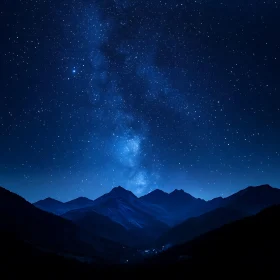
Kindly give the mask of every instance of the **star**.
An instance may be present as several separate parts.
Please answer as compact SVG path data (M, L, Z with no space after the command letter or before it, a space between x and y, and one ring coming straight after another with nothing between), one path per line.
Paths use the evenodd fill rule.
M93 199L119 184L140 196L157 187L168 192L176 188L201 198L210 199L222 193L226 196L247 186L268 183L278 187L280 176L276 171L280 166L279 146L280 140L279 52L280 38L275 35L280 24L278 1L205 1L163 1L71 1L64 6L55 1L22 1L20 9L15 3L5 5L1 12L3 23L0 65L2 70L0 81L1 98L0 105L0 151L1 183L32 201L47 197L76 198L83 190L83 195ZM22 184L23 177L28 184Z

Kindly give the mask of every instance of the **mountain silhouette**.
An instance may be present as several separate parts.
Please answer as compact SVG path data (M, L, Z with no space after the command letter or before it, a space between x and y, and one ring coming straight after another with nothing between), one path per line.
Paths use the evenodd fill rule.
M225 198L220 197L207 201L192 196L182 190L176 189L170 193L157 189L144 196L139 198L130 191L120 186L113 188L110 192L105 194L93 201L87 198L82 197L63 203L49 198L33 204L47 211L52 212L70 220L80 227L89 231L95 235L101 237L130 246L139 247L151 246L152 243L158 246L182 243L208 231L219 227L234 220L247 216L255 214L267 207L280 203L280 190L267 185L263 185L255 187L249 187Z
M133 239L142 246L144 241L145 244L151 242L151 240L155 240L161 234L169 229L168 225L156 218L157 214L161 217L164 210L160 209L156 206L142 202L131 192L119 186L119 187L114 188L108 193L103 195L95 200L93 206L87 207L88 208L77 209L65 214L65 218L67 216L72 219L71 216L77 216L85 221L85 217L83 218L83 214L87 216L86 220L90 223L90 211L95 217L97 212L98 213L109 218L112 221L120 225L133 236L136 237Z
M47 198L43 200L40 200L34 203L33 205L40 209L57 215L61 215L69 211L76 209L84 208L93 205L93 200L91 200L85 197L79 197L77 198L64 203L60 201L56 200L52 198Z
M149 203L156 204L161 204L168 203L169 194L159 189L156 189L141 197L139 198L142 200Z
M209 232L185 244L176 246L152 258L148 258L145 262L133 265L115 265L105 264L96 266L85 262L85 258L77 257L74 259L67 256L61 256L36 247L30 243L19 239L15 234L7 233L0 231L1 261L1 273L8 273L9 277L28 276L29 279L38 278L38 270L44 272L44 278L53 278L55 273L56 277L61 276L65 278L72 277L76 277L80 279L90 279L94 275L101 275L104 277L122 277L122 279L131 279L131 275L136 275L139 277L144 277L148 275L156 275L159 277L165 277L171 274L173 279L180 279L184 274L200 276L204 275L212 276L225 275L225 272L229 272L234 276L234 272L243 275L246 271L250 276L257 275L262 270L273 273L277 272L279 258L278 257L280 246L278 221L280 217L280 206L273 206L255 215L226 225L218 229Z
M120 186L116 187L115 187L109 192L111 196L112 195L123 197L131 197L136 198L136 196L131 191L127 190L124 188Z
M89 267L86 262L87 258L78 257L74 258L66 255L62 256L41 248L35 246L29 242L22 240L15 234L8 232L0 231L0 244L1 248L0 252L1 262L1 273L4 275L9 275L9 278L14 279L25 276L29 279L38 279L38 271L44 274L43 279L54 279L54 271L56 276L61 275L64 277L70 278L76 275L80 279L90 274Z
M75 199L74 199L64 203L64 204L67 208L72 210L77 209L88 207L92 206L94 203L94 201L85 197L79 197Z
M73 210L66 213L62 215L62 217L70 220L80 227L96 235L125 245L130 246L134 246L140 242L136 243L134 238L129 231L120 224L113 221L111 219L96 212L90 208L82 208L77 211Z
M6 260L2 264L20 264L20 259L45 270L56 269L71 276L76 272L79 278L86 270L89 276L98 272L104 275L128 277L132 275L143 276L153 273L164 276L170 273L181 275L192 271L198 273L195 268L209 264L213 267L219 265L224 267L233 264L235 270L244 264L260 267L267 263L275 262L277 254L280 248L278 221L280 217L280 206L271 206L280 204L279 190L267 185L255 187L249 187L225 198L218 198L208 201L197 199L181 190L175 190L169 194L157 189L146 196L138 198L131 192L121 187L114 188L108 193L93 201L83 197L73 200L68 207L82 207L67 212L59 216L39 209L19 196L0 187L0 245L2 244L1 257ZM178 221L185 212L186 217L191 213L196 216L187 219L171 228L163 220L167 220L177 213L173 210L171 217L168 211L176 209L175 204L176 200L179 214ZM66 204L49 198L40 202L58 209ZM169 249L165 247L163 253L158 253L160 249L152 246L156 244L160 246L165 245L174 245ZM128 263L132 264L124 266L111 266L111 263ZM84 262L94 262L96 266L88 265ZM135 264L133 263L145 259L144 263ZM149 251L155 254L151 259ZM205 212L198 216L198 212ZM267 206L271 207L263 210Z
M70 221L63 218L39 209L21 197L1 187L0 188L0 232L7 232L16 235L18 239L27 241L34 245L54 252L67 253L91 257L94 259L107 258L119 258L125 251L122 245L119 244L92 234L80 228Z
M222 226L225 224L238 220L246 216L247 215L243 213L234 209L226 208L218 208L200 216L187 219L186 221L172 228L164 234L157 240L156 245L160 247L165 246L169 247L177 244L184 243L202 234Z
M238 192L226 198L218 198L208 201L206 205L202 205L201 209L197 209L197 213L200 211L205 213L199 216L192 217L181 223L175 226L161 236L156 242L157 246L169 246L185 242L211 230L218 228L225 224L229 223L247 216L253 215L270 206L280 204L280 190L267 185L263 185L255 187L249 187Z
M189 263L196 264L215 263L220 265L225 263L234 265L237 269L239 265L244 264L248 267L251 263L256 269L259 265L263 267L268 264L276 263L280 260L278 256L280 247L280 228L278 222L280 218L280 205L276 205L265 209L255 215L250 216L223 226L219 228L204 234L187 243L173 247L164 252L150 261L163 264L168 263L177 262L181 259L186 265Z
M261 186L253 187L251 186L236 193L228 197L223 200L222 205L226 205L228 207L234 208L252 215L257 213L265 208L270 207L268 206L276 205L280 203L280 191L278 188L274 188L269 185L259 185Z
M158 205L168 213L169 219L165 218L165 222L172 226L173 226L181 222L190 217L196 216L202 213L204 211L200 211L206 207L207 201L194 197L187 193L182 190L177 190L177 189L169 194L158 190L153 191L146 195L139 198L141 201L150 203L154 205Z
M42 210L58 215L60 215L70 210L70 209L66 207L64 203L59 201L52 198L45 198L47 199L40 200L34 203L33 205Z

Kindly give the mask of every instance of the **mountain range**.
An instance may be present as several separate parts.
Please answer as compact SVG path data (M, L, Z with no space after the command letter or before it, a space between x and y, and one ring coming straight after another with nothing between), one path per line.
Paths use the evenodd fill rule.
M137 197L131 192L119 186L95 200L82 197L64 203L50 198L36 202L34 206L43 210L60 216L71 221L80 228L93 233L97 236L134 248L158 248L169 247L177 244L186 242L206 232L214 229L226 224L257 213L267 207L280 203L280 190L267 185L263 185L255 187L249 187L238 192L226 198L219 197L208 201L194 197L182 190L175 190L170 193L157 189L141 197Z
M180 246L201 240L200 237L229 225L255 215L266 208L280 204L280 190L267 185L263 185L255 187L249 187L225 198L218 198L208 201L196 198L181 190L175 190L171 193L167 193L160 190L156 190L142 197L137 197L131 192L121 187L114 188L108 193L94 200L83 197L64 203L50 198L36 202L33 205L18 195L0 187L0 234L8 240L12 240L20 247L32 252L36 255L53 254L76 260L98 264L119 263L134 263L151 255L164 254L159 252L171 252Z

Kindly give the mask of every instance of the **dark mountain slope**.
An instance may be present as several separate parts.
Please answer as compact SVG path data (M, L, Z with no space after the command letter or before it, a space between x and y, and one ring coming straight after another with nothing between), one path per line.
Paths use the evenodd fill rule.
M70 209L65 206L64 203L59 201L52 198L45 198L47 199L40 200L34 203L33 205L40 209L53 214L60 215L70 210Z
M144 202L159 206L167 212L169 217L170 224L173 226L185 220L190 217L197 216L205 212L204 209L206 206L207 202L201 199L196 198L187 193L182 190L175 190L169 194L159 190L156 190L144 196L140 197L140 201Z
M222 204L225 206L240 210L249 214L255 214L264 209L273 205L280 204L280 189L271 187L270 185L262 185L255 187L249 187L238 192L224 199Z
M223 225L242 218L248 216L255 214L267 207L277 204L280 204L280 190L267 185L263 185L255 187L249 187L234 194L226 198L217 198L209 201L200 208L197 209L197 212L207 212L197 217L191 218L169 230L158 241L157 245L169 245L182 243L190 240L206 232L222 226Z
M71 210L79 209L82 208L89 207L93 205L94 205L94 201L85 197L79 197L77 198L64 203L65 207L66 207Z
M121 258L121 256L124 252L123 246L103 238L97 237L78 227L70 221L63 218L41 210L37 208L19 196L3 188L0 188L0 231L13 233L21 240L25 240L33 244L55 252L60 252L97 257L97 258L104 257L111 259Z
M123 226L123 227L137 235L138 237L147 238L147 240L154 239L158 237L164 232L169 229L168 225L161 221L166 214L166 212L158 207L148 203L141 202L132 192L128 191L121 187L113 188L112 191L102 196L94 201L94 206L89 207L85 209L76 210L77 212L82 211L82 212L92 210L111 219L113 221Z
M220 207L235 209L249 215L255 214L267 207L280 203L280 191L278 188L274 188L268 185L263 185L255 187L249 187L225 198L218 197L209 201L205 201L201 199L195 198L182 190L175 190L169 194L159 190L156 190L140 198L140 200L152 204L157 205L168 212L169 217L173 222L173 226L182 222L191 217L196 217Z
M113 221L109 218L98 213L88 208L84 208L79 210L80 211L74 210L70 211L62 215L62 217L73 221L74 223L90 232L94 233L97 236L103 237L110 240L129 246L132 246L136 244L134 238L129 231L120 224Z
M105 194L94 201L94 205L89 207L77 209L66 213L63 216L73 221L77 224L99 236L103 236L111 240L116 241L129 246L140 248L145 248L157 239L160 235L168 230L169 226L161 221L166 215L165 211L159 207L146 203L140 201L132 192L128 191L121 187L117 187L112 189L109 193Z
M73 277L73 275L79 275L80 278L89 275L89 266L85 263L83 263L72 258L68 258L54 254L54 253L44 251L27 242L20 239L14 234L10 232L6 232L0 231L0 244L1 248L0 252L1 266L1 271L2 275L9 275L9 278L16 279L24 276L28 276L28 279L38 279L38 274L39 272L43 273L43 279L54 279L54 273L56 277Z
M156 245L161 247L165 245L172 246L176 244L184 243L202 234L222 226L225 224L238 220L246 216L245 214L236 210L228 208L218 208L214 210L206 213L200 216L187 219L186 221L172 228L158 239Z
M278 262L279 261L280 239L279 240L280 232L279 222L280 220L280 206L278 205L266 209L257 214L232 223L207 233L187 243L173 247L154 259L153 261L162 263L166 262L168 263L177 262L181 258L191 258L191 263L200 263L201 265L206 262L224 263L233 264L235 267L239 264L248 264L261 265ZM188 263L187 259L185 262Z

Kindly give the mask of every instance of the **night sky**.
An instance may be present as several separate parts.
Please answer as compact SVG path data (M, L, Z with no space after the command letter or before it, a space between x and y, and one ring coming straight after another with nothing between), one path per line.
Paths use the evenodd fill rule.
M137 195L142 195L156 188L169 192L175 189L182 189L197 197L208 199L218 196L226 196L250 185L270 184L280 188L280 5L279 1L239 0L191 0L187 1L167 0L98 0L94 1L84 0L5 0L1 3L0 16L1 36L0 51L0 185L16 192L32 202L49 196L64 201L80 196L86 196L93 199L119 185L131 190Z

